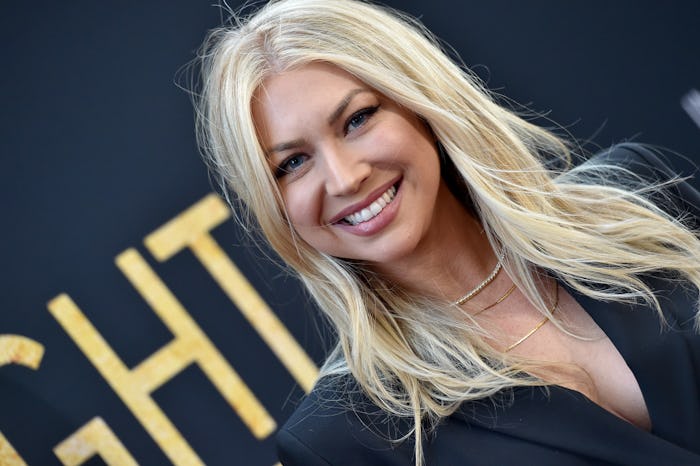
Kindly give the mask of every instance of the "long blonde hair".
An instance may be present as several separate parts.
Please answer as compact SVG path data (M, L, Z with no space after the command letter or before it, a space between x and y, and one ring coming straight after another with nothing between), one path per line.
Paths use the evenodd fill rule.
M197 121L201 147L209 163L234 201L242 225L262 232L276 252L294 270L337 331L338 344L322 370L325 375L350 372L367 395L389 414L414 417L416 464L422 463L422 426L452 413L462 402L487 397L511 386L542 383L523 374L523 364L497 353L484 342L483 332L450 304L415 295L387 281L358 264L322 254L300 239L286 220L282 198L261 147L251 113L252 96L267 76L312 62L328 62L344 70L418 115L430 125L453 167L464 182L466 193L494 249L502 254L504 267L529 300L556 324L562 326L548 311L540 291L538 270L544 270L583 294L602 300L645 301L662 313L653 293L640 277L654 270L671 271L697 287L700 283L700 243L695 234L633 189L591 182L591 172L604 175L615 168L591 165L571 170L554 168L569 165L569 148L561 139L498 105L473 75L448 57L437 41L419 22L401 13L355 0L283 0L271 2L249 17L232 16L231 23L211 32L201 50L202 79L197 98Z

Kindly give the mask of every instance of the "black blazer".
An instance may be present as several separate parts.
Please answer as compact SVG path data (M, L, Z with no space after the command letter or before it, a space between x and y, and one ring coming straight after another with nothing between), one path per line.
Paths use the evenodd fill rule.
M606 333L634 373L644 396L653 426L651 433L639 429L603 409L578 392L558 386L543 388L516 388L497 399L463 404L458 411L442 421L424 443L426 465L494 465L517 464L558 465L700 465L700 338L693 330L694 296L662 279L650 279L672 327L662 333L656 312L644 306L599 302L568 290ZM409 430L412 421L385 416L355 388L351 378L321 379L277 435L279 458L285 466L413 465L413 443L410 438L398 443L391 441ZM624 144L613 148L598 156L616 164L622 164L645 178L667 178L672 175L655 155L638 145ZM700 194L685 182L670 188L668 192L675 200L675 208L691 220L700 218Z

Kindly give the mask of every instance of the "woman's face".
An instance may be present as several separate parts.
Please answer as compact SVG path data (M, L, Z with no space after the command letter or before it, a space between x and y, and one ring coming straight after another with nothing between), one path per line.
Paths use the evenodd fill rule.
M423 122L415 115L342 70L331 65L316 63L270 76L256 93L253 104L253 117L270 165L278 181L289 219L299 236L318 251L337 257L386 264L402 259L415 252L430 229L438 196L441 179L435 139Z

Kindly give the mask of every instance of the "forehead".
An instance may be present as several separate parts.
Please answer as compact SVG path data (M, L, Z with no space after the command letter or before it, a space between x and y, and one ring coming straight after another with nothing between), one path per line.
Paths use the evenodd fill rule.
M346 71L332 64L319 62L308 64L285 71L272 74L265 79L254 95L254 104L265 104L268 100L282 105L286 100L309 102L309 98L315 96L322 97L336 91L341 91L349 86L367 88L369 87L360 80Z
M327 118L349 93L357 89L371 89L370 87L349 73L333 65L325 63L313 63L268 76L254 94L252 104L253 119L263 141L269 143L269 136L283 137L286 132L302 125L308 124L320 117Z

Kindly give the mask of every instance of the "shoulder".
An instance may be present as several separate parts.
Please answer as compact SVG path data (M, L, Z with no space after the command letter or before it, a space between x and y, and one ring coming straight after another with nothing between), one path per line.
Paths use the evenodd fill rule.
M334 376L322 378L279 431L276 438L279 458L285 466L356 465L370 464L379 465L403 465L411 463L413 454L413 444L411 440L395 441L410 431L410 425L406 420L385 414L368 399L359 389L350 376Z

